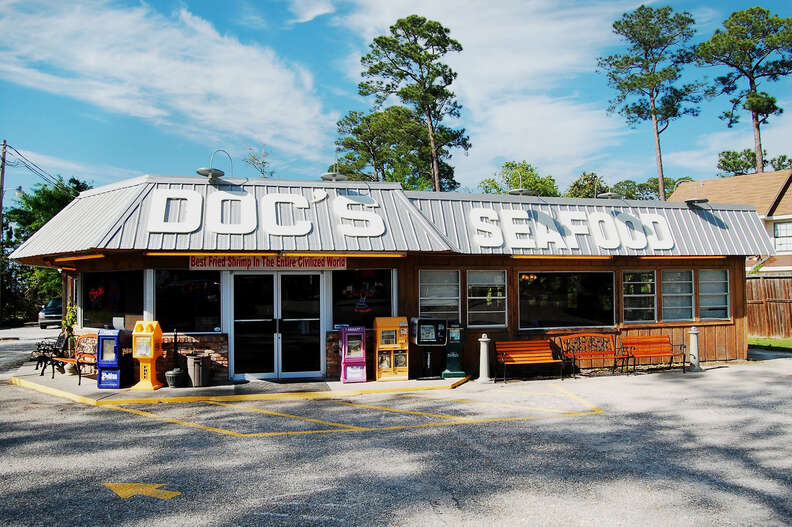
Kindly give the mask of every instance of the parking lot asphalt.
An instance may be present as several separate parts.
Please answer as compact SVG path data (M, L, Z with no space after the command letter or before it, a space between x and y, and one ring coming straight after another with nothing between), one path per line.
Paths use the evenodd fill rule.
M792 523L792 410L789 403L792 358L716 366L701 374L670 372L570 380L518 381L488 385L468 383L456 389L431 392L357 395L329 400L293 399L218 404L205 402L89 407L6 384L0 385L0 475L4 485L0 513L3 525L122 525L126 526L235 525L482 525L787 525Z

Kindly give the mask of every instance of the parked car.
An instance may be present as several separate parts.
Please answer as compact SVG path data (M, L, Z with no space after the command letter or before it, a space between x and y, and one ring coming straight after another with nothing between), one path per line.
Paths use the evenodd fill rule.
M62 298L53 298L45 305L43 305L41 310L38 315L39 328L44 329L49 325L60 325L62 320Z

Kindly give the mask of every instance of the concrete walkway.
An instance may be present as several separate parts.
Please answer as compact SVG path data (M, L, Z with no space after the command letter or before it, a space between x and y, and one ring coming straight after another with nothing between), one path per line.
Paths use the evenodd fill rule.
M76 374L70 374L68 366L65 374L56 371L53 379L50 366L42 377L34 362L27 362L14 371L10 372L9 379L12 384L86 404L98 406L118 404L148 404L160 402L187 402L213 400L218 401L236 401L293 398L327 398L369 393L382 393L450 389L462 383L460 378L444 379L373 382L344 384L338 381L275 382L263 380L254 380L242 383L194 388L163 388L153 391L134 391L128 388L118 390L97 388L95 378L83 377L80 386Z

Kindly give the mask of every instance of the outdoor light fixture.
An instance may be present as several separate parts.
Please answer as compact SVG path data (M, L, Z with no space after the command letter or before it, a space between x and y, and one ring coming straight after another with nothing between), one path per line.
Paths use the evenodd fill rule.
M620 194L615 192L606 192L598 194L597 193L597 198L602 199L621 199L624 197Z
M97 259L105 258L105 254L93 254L91 255L87 255L64 257L54 258L53 262L61 262L82 260Z
M517 188L508 190L508 195L526 196L534 196L536 195L535 191L529 189L521 188Z
M219 152L225 153L229 157L229 162L231 177L233 177L233 163L230 155L226 150L218 149L211 153L209 167L204 167L197 169L197 173L202 176L209 178L209 182L212 183L226 174L222 170L218 169L212 168L213 163L213 159L216 153Z
M685 200L685 202L688 207L697 206L703 204L708 203L709 200L706 198L690 198Z

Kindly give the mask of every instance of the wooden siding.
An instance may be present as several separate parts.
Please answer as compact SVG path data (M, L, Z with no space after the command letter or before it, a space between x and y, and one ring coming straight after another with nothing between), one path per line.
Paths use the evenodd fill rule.
M792 337L792 275L784 276L748 276L746 285L748 330L748 336L788 338Z
M518 273L530 271L613 271L615 275L615 295L616 327L606 329L598 328L592 331L632 335L646 335L669 334L673 344L689 343L688 330L695 325L699 330L699 354L702 361L747 359L747 346L744 257L701 259L672 259L662 260L621 257L608 260L522 259L500 256L452 256L423 254L410 256L399 261L399 314L409 317L418 316L418 277L420 269L460 269L460 297L462 322L467 318L466 294L466 270L507 269L508 326L504 328L478 328L466 331L466 343L462 361L465 370L474 376L478 376L479 356L479 339L484 332L493 340L490 346L491 364L494 365L494 341L508 339L550 338L557 343L557 336L582 331L586 328L547 330L519 330ZM623 324L622 319L622 270L656 270L658 283L661 269L693 269L696 273L696 285L698 269L720 269L729 270L730 308L730 320L717 320ZM411 378L422 374L420 367L425 349L412 345ZM444 360L441 350L432 349L432 363L441 366ZM661 287L657 285L658 317L661 317ZM642 364L660 363L659 359L645 359ZM603 366L602 362L594 361L587 366ZM699 306L697 296L694 305ZM436 375L441 368L435 368Z

